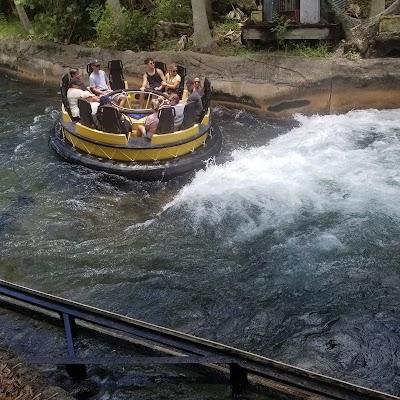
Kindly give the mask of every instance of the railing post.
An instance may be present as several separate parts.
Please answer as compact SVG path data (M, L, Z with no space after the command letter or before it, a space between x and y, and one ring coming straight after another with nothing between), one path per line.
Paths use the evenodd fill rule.
M235 395L244 393L248 384L247 373L247 371L239 365L235 363L231 363L230 365L229 363L230 371L230 382L232 390L232 395Z
M67 313L63 313L61 315L65 332L67 342L67 346L68 354L71 358L75 358L76 356L74 348L75 322L73 318ZM86 366L83 364L66 364L65 366L68 374L73 381L81 381L87 379L87 375Z
M74 326L75 322L74 321L69 314L65 313L62 313L62 320L64 328L67 344L68 355L73 358L75 357L74 342L73 343L74 331Z

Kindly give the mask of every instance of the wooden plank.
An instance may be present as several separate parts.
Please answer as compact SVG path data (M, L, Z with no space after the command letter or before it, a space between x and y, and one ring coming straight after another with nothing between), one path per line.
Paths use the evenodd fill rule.
M261 40L266 41L271 40L275 40L275 36L273 32L271 32L264 27L259 27L261 28L243 28L242 33L242 38L245 40Z
M298 28L289 31L283 35L283 38L287 40L325 40L329 38L329 28Z

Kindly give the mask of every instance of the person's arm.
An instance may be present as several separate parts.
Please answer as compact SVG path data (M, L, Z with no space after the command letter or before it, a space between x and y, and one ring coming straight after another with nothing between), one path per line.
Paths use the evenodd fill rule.
M181 77L177 74L172 84L169 84L166 86L172 89L174 89L178 88L181 81Z
M90 102L99 102L100 100L98 96L94 96L93 93L92 93L88 91L82 91L82 93L80 95L81 98L85 99Z
M92 93L92 95L94 94L95 96L99 96L103 93L102 92L94 87L90 87L90 89Z
M91 96L86 99L90 102L100 102L100 98L97 96Z
M165 82L164 80L161 84L163 85L161 86L168 87L168 83L167 82L169 78L169 74L168 72L165 76Z
M110 84L109 79L106 73L103 71L104 76L106 84L108 88L108 90L112 91Z
M89 88L92 93L92 94L97 95L99 95L100 94L98 90L96 89L96 85L93 78L92 79L92 75L90 75L89 78Z
M146 72L143 76L142 85L140 89L140 90L144 90L148 85L147 75Z
M182 102L186 103L188 98L189 94L188 90L185 88L182 95Z
M157 69L157 73L160 77L162 82L161 84L164 86L166 83L166 79L162 70L161 69Z

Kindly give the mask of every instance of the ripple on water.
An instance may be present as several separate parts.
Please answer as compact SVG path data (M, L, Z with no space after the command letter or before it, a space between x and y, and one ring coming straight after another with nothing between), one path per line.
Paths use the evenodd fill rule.
M400 390L399 366L395 356L399 350L399 251L400 140L398 125L400 111L354 111L344 115L297 117L295 127L258 119L244 112L231 112L219 107L214 115L224 134L224 147L221 155L204 171L166 183L140 183L62 162L48 149L47 138L55 117L58 99L17 84L0 80L16 101L24 104L24 115L17 119L14 111L0 98L0 260L0 277L89 304L231 344L280 360L393 393ZM18 201L20 194L33 201Z

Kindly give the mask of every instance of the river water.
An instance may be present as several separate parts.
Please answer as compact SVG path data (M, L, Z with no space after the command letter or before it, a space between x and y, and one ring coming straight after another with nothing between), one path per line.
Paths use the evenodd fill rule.
M58 116L59 99L56 90L22 83L3 77L0 81L0 237L0 278L91 305L228 344L314 371L394 394L400 394L399 362L400 338L400 205L400 110L355 110L343 115L296 117L294 123L277 123L257 118L243 111L215 107L215 122L221 126L224 141L222 154L204 171L165 183L141 183L65 163L56 157L48 147L49 130Z

